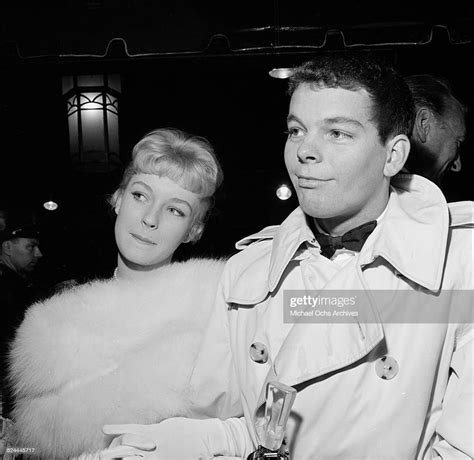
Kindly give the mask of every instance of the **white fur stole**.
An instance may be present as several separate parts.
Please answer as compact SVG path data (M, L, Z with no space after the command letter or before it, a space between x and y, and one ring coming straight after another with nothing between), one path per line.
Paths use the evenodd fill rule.
M54 458L66 458L107 447L110 441L101 431L103 424L124 423L156 423L168 417L186 415L188 407L186 389L201 339L215 300L216 289L225 261L210 259L194 259L186 262L175 263L158 270L154 279L141 282L129 282L117 280L95 281L63 292L30 307L12 345L10 357L10 377L16 396L14 415L17 447L35 447L35 457Z

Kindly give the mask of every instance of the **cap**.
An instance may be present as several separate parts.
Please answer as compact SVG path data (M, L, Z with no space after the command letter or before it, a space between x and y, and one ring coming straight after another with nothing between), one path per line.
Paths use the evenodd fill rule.
M17 238L39 238L40 234L40 229L33 214L28 212L17 211L9 212L6 213L6 220L4 229L0 231L0 243L9 240Z

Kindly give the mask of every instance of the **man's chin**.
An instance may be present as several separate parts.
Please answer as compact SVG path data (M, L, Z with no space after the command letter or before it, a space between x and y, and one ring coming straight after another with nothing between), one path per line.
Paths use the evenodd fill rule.
M323 206L318 207L314 206L308 206L300 205L303 210L305 214L313 218L320 219L327 219L335 217L338 214L335 211L334 207L330 208Z

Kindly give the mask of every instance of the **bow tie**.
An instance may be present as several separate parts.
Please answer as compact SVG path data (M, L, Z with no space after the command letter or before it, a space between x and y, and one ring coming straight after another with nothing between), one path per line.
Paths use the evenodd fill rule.
M337 249L341 249L344 248L355 251L360 251L366 240L375 228L378 222L374 220L361 225L345 233L341 236L333 236L324 234L317 232L315 235L321 247L321 254L327 258L331 258Z

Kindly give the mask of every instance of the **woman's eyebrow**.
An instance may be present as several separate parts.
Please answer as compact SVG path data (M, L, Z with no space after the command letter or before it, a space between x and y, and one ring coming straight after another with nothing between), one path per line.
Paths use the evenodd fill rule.
M140 185L144 187L149 191L152 192L153 190L149 185L142 181L138 180L133 182L132 181L132 185Z

